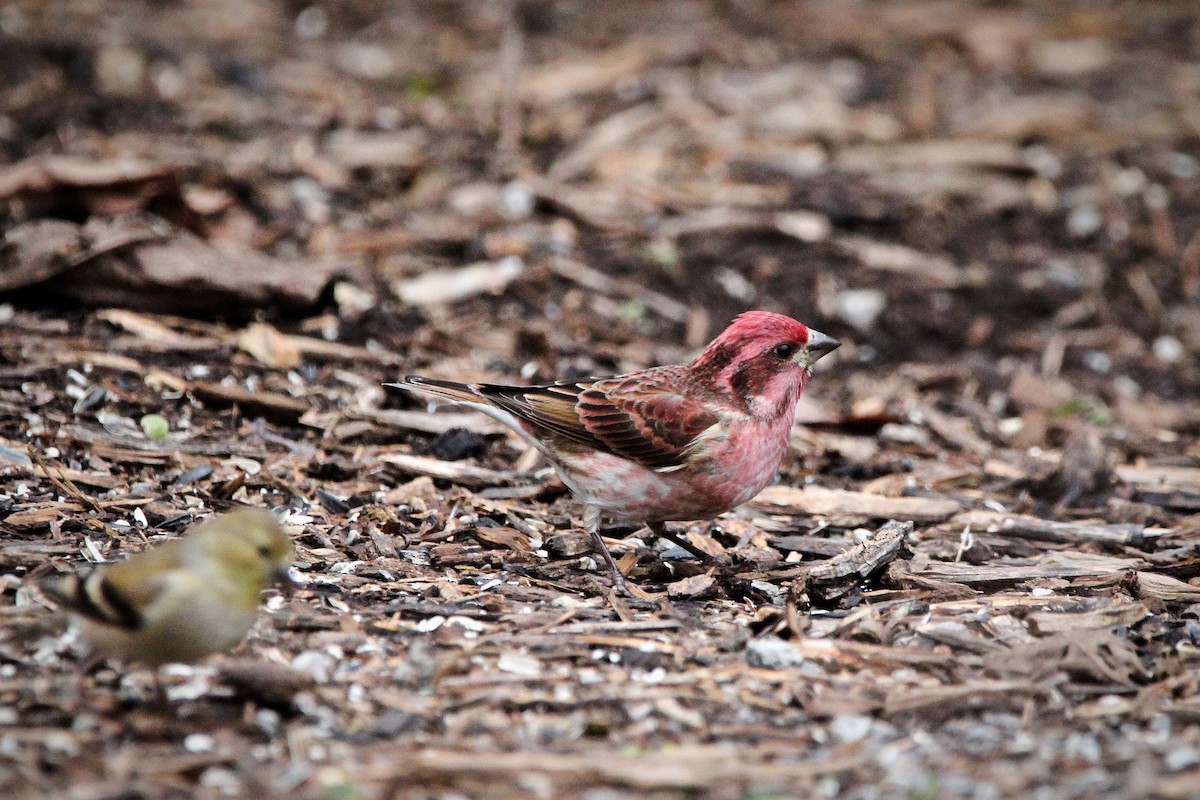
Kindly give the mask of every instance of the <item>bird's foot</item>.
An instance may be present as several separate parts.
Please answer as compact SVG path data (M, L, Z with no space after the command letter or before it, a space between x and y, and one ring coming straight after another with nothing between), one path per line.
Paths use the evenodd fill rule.
M628 582L622 577L619 581L615 580L613 586L612 593L630 599L648 601L654 601L654 597L636 585Z
M600 534L598 530L594 528L589 531L593 538L595 548L606 562L612 577L613 591L623 596L639 599L648 599L644 592L628 583Z

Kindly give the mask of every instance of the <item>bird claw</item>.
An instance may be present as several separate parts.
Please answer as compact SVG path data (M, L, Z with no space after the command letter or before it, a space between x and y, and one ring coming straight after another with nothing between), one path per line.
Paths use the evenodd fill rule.
M612 592L630 599L649 601L654 599L651 595L639 587L626 581L623 577L620 581L614 581Z

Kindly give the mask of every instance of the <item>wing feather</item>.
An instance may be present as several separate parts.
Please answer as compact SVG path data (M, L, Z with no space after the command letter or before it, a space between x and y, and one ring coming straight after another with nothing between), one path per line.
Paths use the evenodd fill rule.
M160 596L164 585L163 576L172 575L178 568L178 540L141 552L133 559L97 567L83 575L71 575L43 585L43 589L59 604L85 618L95 622L131 631L141 629L147 623L147 613ZM147 575L158 576L148 580Z
M548 386L527 388L479 386L481 393L522 420L575 444L621 456L655 469L681 467L703 434L720 420L718 415L703 404L677 391L681 376L675 368L666 367L644 372L635 378L616 378L557 383Z
M462 384L413 376L404 376L398 386L426 391L448 399L474 404L486 403L504 411L521 423L526 432L539 440L615 454L654 469L669 471L682 467L711 428L719 422L720 416L705 404L679 391L686 367L658 367L631 376L573 381L526 387L492 384Z

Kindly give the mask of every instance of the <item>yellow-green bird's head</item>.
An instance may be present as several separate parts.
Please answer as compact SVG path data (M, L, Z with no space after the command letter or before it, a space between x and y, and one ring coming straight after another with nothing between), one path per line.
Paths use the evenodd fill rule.
M213 518L199 525L182 540L187 548L202 552L207 560L220 564L225 575L257 593L275 583L287 582L287 570L294 556L293 545L278 521L267 511L251 508L241 508Z

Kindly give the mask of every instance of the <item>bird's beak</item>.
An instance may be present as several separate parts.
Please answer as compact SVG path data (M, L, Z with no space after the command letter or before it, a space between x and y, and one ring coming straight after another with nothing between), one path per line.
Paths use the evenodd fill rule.
M282 591L285 596L289 596L301 585L292 577L290 565L277 567L271 574L271 583Z
M830 336L809 328L809 337L807 345L801 350L800 363L806 367L810 367L822 357L836 349L840 346L840 341Z

